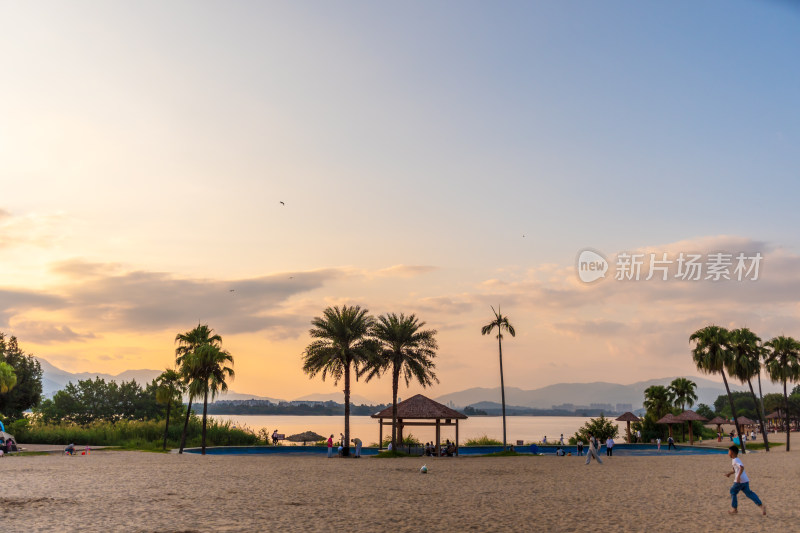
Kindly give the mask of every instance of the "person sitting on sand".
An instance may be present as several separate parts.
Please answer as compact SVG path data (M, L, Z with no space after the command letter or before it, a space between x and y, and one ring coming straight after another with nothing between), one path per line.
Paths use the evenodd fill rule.
M566 455L564 450L560 447L559 447L556 452L556 455L559 456L564 456Z
M736 514L738 511L737 493L741 491L758 506L762 509L762 515L766 515L766 507L759 498L749 487L749 478L745 472L745 468L742 462L738 457L739 449L735 444L729 448L728 456L732 459L732 470L724 475L727 477L734 475L734 483L730 490L731 498L731 507L730 514Z
M64 453L68 455L73 455L75 451L75 447L74 443L71 443L65 448Z

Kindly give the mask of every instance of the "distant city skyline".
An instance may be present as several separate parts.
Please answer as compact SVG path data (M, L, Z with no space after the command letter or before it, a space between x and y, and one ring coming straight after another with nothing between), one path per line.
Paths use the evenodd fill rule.
M284 399L343 388L303 374L301 358L312 319L330 305L361 305L374 313L415 313L438 333L437 374L442 382L425 395L500 385L496 339L479 333L499 305L518 332L502 344L506 386L530 389L561 382L635 382L669 375L700 376L690 358L689 334L708 324L749 327L765 339L781 334L800 336L800 213L797 209L800 132L800 8L790 2L739 1L699 3L682 1L665 4L570 2L337 4L173 2L101 3L4 3L5 30L0 33L0 247L0 331L18 336L22 348L68 371L108 372L172 366L175 334L208 322L235 359L234 390ZM760 258L757 280L677 279L680 254L711 255L737 254ZM634 254L675 261L649 280L614 279L619 259ZM606 279L582 282L575 263L587 248L610 260ZM352 393L375 399L391 397L385 380L353 382ZM401 398L423 391L401 386Z

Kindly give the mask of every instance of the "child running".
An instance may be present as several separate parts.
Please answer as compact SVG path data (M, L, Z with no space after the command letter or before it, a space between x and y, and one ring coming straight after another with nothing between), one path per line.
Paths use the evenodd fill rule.
M734 474L734 483L730 490L731 498L731 507L730 514L736 514L738 510L737 494L741 491L757 505L762 509L762 515L766 515L766 508L757 495L749 489L749 478L745 472L745 468L742 462L738 457L739 450L737 445L729 446L729 457L732 458L732 470L725 474L727 478Z

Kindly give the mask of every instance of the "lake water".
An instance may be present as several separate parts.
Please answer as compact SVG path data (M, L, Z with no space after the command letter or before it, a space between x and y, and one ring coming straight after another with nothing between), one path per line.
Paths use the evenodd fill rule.
M245 427L257 432L264 427L269 433L276 429L287 436L308 431L313 431L324 436L333 434L337 440L340 434L344 431L344 416L291 416L269 415L213 415L212 418L221 421L230 421L240 427ZM553 442L563 433L566 441L591 418L580 417L508 416L506 420L507 428L507 440L510 444L520 440L527 442L539 442L547 435L548 442ZM502 441L502 417L472 417L459 421L459 439L461 444L470 438L477 438L484 435ZM350 436L362 438L365 445L378 442L379 429L377 420L367 416L350 416ZM423 442L435 440L435 427L424 427L414 426L405 428L405 437L410 433ZM441 439L455 440L455 427L441 427ZM615 422L620 429L620 437L625 433L625 423ZM391 433L391 427L384 427L384 438Z

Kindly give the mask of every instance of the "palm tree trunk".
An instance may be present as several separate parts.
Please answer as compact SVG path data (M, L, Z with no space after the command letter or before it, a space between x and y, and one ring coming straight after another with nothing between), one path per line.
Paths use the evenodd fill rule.
M187 409L184 426L182 433L180 445L179 450L179 454L182 454L184 448L186 443L187 432L189 419L191 411L192 400L192 396L190 395L188 404Z
M755 395L751 380L748 377L748 383L758 414L759 418L759 422L761 433L763 437L765 445L765 451L769 453L769 445L765 429L764 422L764 416L763 409L759 409L759 404Z
M499 361L500 363L501 391L502 410L503 428L503 449L506 450L506 409L505 405L504 384L503 372L502 355L501 335L498 330Z
M761 383L760 374L760 365L759 367L758 378L759 394L760 404L762 413L765 413L763 400L763 396Z
M202 427L201 450L201 454L205 456L206 450L206 435L207 413L208 385L208 384L206 384L204 395L203 413L202 420Z
M790 425L789 407L787 391L787 382L784 378L783 382L784 392L785 422L786 424L786 452L790 451Z
M342 443L342 457L349 457L350 425L349 426L350 406L350 361L347 362L345 372L345 387L344 391L345 401L345 413L344 442Z
M166 450L166 448L168 433L170 415L171 403L171 397L168 401L166 416L165 430L164 434L163 445L163 450Z
M393 403L392 418L392 436L391 440L392 446L392 450L394 451L398 450L396 441L397 433L396 431L397 427L397 396L399 385L399 366L395 365L393 369L393 379L392 386L393 395L392 399Z
M746 454L746 451L744 442L740 428L737 415L732 397L726 377L723 369L721 372L726 390L734 421L735 428L740 440L741 449L743 454Z

